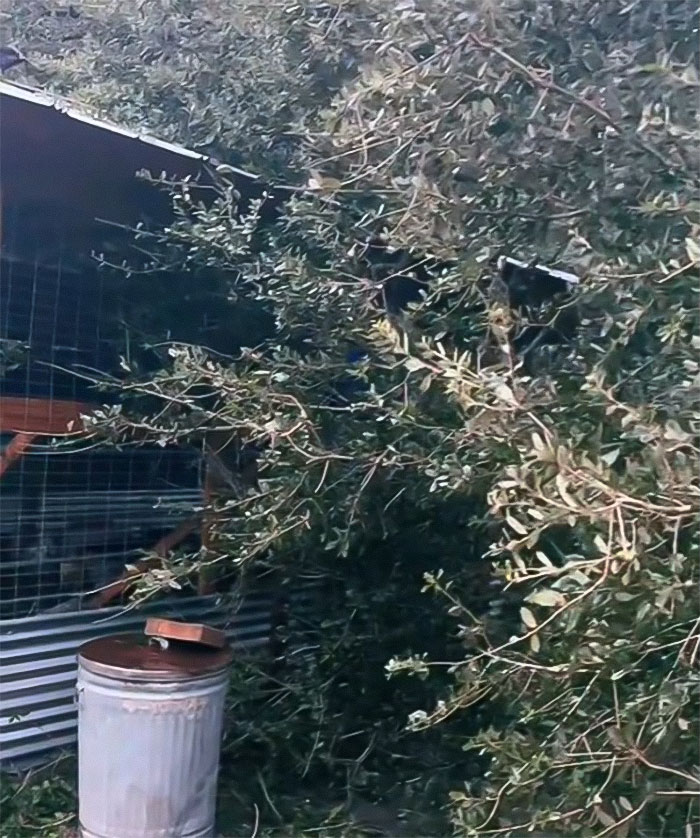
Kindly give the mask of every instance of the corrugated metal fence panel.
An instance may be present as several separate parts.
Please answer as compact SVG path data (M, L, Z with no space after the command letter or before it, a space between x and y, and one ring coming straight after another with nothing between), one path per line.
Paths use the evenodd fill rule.
M226 629L234 648L251 649L268 644L272 622L273 598L268 594L248 595L238 606L214 596L162 601L147 605L139 610L116 608L93 611L35 616L0 622L0 763L4 765L29 756L75 743L77 722L74 695L77 668L76 651L82 643L102 635L141 630L146 616L155 613L173 618L206 623ZM307 595L301 591L292 597L302 608Z

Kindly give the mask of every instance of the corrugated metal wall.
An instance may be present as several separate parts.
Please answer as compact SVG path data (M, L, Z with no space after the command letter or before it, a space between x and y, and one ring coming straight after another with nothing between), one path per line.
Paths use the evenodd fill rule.
M0 622L0 764L6 767L16 761L74 744L76 740L75 682L77 669L76 651L83 642L102 635L141 630L147 615L153 614L209 624L227 629L234 649L252 649L268 644L272 623L273 598L268 594L250 594L238 606L214 596L162 601L147 605L139 610L126 610L122 607L102 610L38 616ZM304 603L304 594L296 594L294 601Z

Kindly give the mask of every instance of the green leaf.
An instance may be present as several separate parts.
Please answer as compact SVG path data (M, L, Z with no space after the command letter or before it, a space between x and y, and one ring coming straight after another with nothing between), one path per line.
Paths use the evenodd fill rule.
M508 524L518 535L525 536L528 534L528 530L516 519L509 513L506 513L505 518Z
M525 607L521 607L520 612L520 616L523 622L526 627L532 629L536 628L538 624L536 619L534 615L531 610Z
M617 448L605 453L600 456L600 460L608 466L612 466L617 460L620 454L620 448Z
M700 264L700 242L692 238L686 238L685 242L686 252L689 259L693 264Z
M495 112L495 106L492 100L488 98L481 100L481 104L480 102L482 112L488 116L492 116Z
M413 357L408 357L404 362L404 367L411 372L414 371L424 370L426 368L424 363L420 359Z
M558 607L562 605L566 602L566 598L560 593L550 589L541 589L532 593L525 597L526 602L544 607Z
M579 506L578 505L568 492L568 485L566 479L563 474L559 473L556 476L555 481L557 488L562 499L570 508L575 509Z

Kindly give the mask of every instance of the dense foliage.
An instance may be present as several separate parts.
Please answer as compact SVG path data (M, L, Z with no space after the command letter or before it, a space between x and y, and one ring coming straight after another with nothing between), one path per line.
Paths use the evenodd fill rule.
M271 226L237 211L238 195L224 165L217 202L201 207L184 186L175 199L179 218L169 230L146 239L154 251L177 253L184 269L215 271L233 303L245 299L270 314L275 328L261 344L226 358L200 347L173 346L167 368L135 385L146 400L111 418L113 429L185 440L204 427L235 433L240 449L258 454L258 480L221 503L217 550L200 561L268 564L291 578L311 573L335 580L318 657L286 671L287 686L249 736L267 742L269 755L290 754L289 771L305 776L315 764L366 772L414 770L424 778L444 762L438 797L449 793L453 826L463 835L518 835L530 830L581 836L692 835L698 826L698 473L698 345L697 282L700 251L697 7L684 0L638 3L621 0L431 0L316 2L264 4L163 3L106 5L73 53L59 59L46 43L61 22L25 7L16 25L38 39L47 81L121 118L218 151L233 147L264 174L284 174L307 186ZM574 292L544 299L531 287L505 282L494 263L503 253L575 271L581 279ZM400 738L395 714L405 707L416 739ZM421 681L374 678L389 656L388 673L415 673ZM294 745L293 712L275 727L274 715L301 706ZM286 137L284 160L267 155ZM356 750L339 747L357 729ZM422 583L433 600L412 597Z
M291 177L290 157L300 138L293 130L294 121L331 99L345 73L355 68L359 57L354 49L331 56L314 32L323 26L328 13L319 3L295 8L293 4L186 0L106 0L98 3L49 1L45 2L21 2L4 12L4 41L18 45L29 62L11 73L12 77L73 97L96 115L214 155L234 165L244 162L273 176ZM343 18L337 25L352 28Z

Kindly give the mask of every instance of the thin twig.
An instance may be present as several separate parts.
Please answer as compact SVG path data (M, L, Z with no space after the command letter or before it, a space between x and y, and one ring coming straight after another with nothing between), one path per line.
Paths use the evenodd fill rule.
M255 815L254 822L254 826L253 830L251 834L251 838L256 838L259 826L259 809L256 803L253 804Z
M584 107L603 121L627 142L651 155L668 169L674 170L678 168L672 164L658 151L636 137L631 138L604 109L550 80L539 76L519 61L500 48L493 44L484 41L474 33L470 33L469 37L471 41L479 47L500 57L532 82L535 86L555 92L570 101Z
M260 772L256 772L258 782L262 791L264 797L267 803L279 822L283 823L284 821L282 817L272 801L267 790L264 780Z

